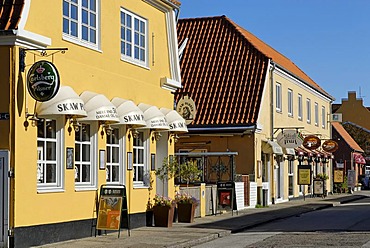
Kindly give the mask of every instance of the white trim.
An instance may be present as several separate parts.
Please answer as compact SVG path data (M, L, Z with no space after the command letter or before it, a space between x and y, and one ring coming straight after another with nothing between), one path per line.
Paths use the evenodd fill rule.
M29 1L24 1L24 4L22 12L20 19L20 21L18 25L18 30L24 30L24 28L28 19L28 17L29 13L32 0L27 0Z
M46 47L51 45L51 38L50 38L34 33L24 30L11 30L8 32L13 32L6 35L0 35L0 46L10 45L11 46L19 46L32 49L39 48L46 48Z
M181 83L178 81L170 79L166 77L160 79L160 84L163 89L167 89L171 91L171 92L175 92L177 89L181 88Z

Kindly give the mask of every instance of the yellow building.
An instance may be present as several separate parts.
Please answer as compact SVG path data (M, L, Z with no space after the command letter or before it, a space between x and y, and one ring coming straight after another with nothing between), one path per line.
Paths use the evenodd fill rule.
M305 187L298 185L298 164L309 165L315 176L324 173L329 175L326 186L327 191L331 191L331 155L324 152L320 146L311 151L307 150L300 146L304 137L315 136L323 142L331 138L329 118L331 104L334 99L318 85L289 59L225 16L203 17L179 20L178 25L179 44L185 48L180 51L181 59L180 63L183 86L177 93L177 101L185 95L193 99L197 107L196 113L188 127L190 133L184 134L176 145L176 152L197 152L210 153L205 165L205 181L210 183L237 179L236 174L247 175L257 190L248 192L250 197L258 195L260 205L263 201L267 204L282 202L312 192L312 185ZM278 143L278 135L287 130L296 131L294 141L299 145L284 150ZM237 153L233 166L228 162L229 152ZM218 160L211 160L212 152L221 153ZM298 144L301 134L303 139ZM252 205L251 199L246 199Z
M179 2L167 0L129 0L125 1L111 0L107 1L95 0L29 0L0 3L0 86L0 166L2 190L0 194L0 220L1 224L0 246L26 247L63 240L91 236L93 219L96 215L96 202L101 185L126 186L127 198L131 228L145 225L145 212L148 201L165 186L166 194L173 195L173 183L163 185L155 179L150 186L150 182L155 176L153 170L162 164L163 159L173 153L173 133L186 131L186 127L177 129L172 124L184 120L173 112L173 91L181 87L176 29L176 16L179 6Z

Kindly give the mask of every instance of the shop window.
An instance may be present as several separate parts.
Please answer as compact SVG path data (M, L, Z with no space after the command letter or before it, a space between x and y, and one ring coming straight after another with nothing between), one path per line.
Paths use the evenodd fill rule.
M139 131L138 136L134 137L133 144L133 166L134 174L133 179L135 187L136 186L144 186L144 176L148 171L148 162L147 164L148 156L148 150L149 152L147 133L145 132Z
M62 172L61 139L61 135L62 129L57 129L57 120L50 120L40 119L37 123L37 154L38 152L37 161L37 181L38 191L51 191L62 188Z
M119 134L119 130L118 128L114 128L111 133L106 136L107 141L106 139L107 148L106 146L107 154L106 175L106 179L107 183L120 183L120 176L122 173L121 165L120 160L121 155L120 154Z
M98 49L98 45L99 25L98 21L99 19L99 0L63 0L63 38L69 41L73 42L96 49Z
M144 19L124 9L121 9L121 58L126 61L132 62L143 66L147 66L148 49L147 46L147 20Z
M94 135L92 135L92 129L91 125L87 124L83 124L75 133L75 183L76 187L80 188L87 187L95 185L96 165L93 161L95 161L93 155L97 153L94 150Z

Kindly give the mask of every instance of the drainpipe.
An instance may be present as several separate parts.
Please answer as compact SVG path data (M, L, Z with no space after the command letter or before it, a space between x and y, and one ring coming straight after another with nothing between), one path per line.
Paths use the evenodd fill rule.
M271 61L270 64L271 66L269 67L270 79L270 138L272 142L274 138L274 90L273 92L274 86L274 79L273 75L275 68L275 63ZM271 189L272 200L272 204L275 204L275 188L276 184L274 176L274 157L272 154L271 160L270 158L272 170L271 171L271 179L273 183Z

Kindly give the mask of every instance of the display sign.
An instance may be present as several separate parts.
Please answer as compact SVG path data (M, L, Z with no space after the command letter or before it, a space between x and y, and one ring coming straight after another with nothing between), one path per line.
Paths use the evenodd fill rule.
M309 165L299 165L298 168L298 185L310 185L311 183L311 166Z
M27 85L28 91L32 98L38 101L43 102L47 101L53 98L57 93L59 89L60 85L60 79L59 74L56 68L53 63L46 61L42 60L34 63L28 72L27 77Z
M310 150L314 150L320 147L321 143L321 140L317 137L313 135L312 135L305 137L303 141L303 146L308 149Z
M326 140L322 145L323 150L327 152L333 153L334 152L338 149L338 145L337 142L336 142L332 140Z
M176 111L184 118L187 125L188 125L194 120L196 112L196 108L195 104L193 100L187 96L184 96L184 98L181 98L177 104L176 107Z
M347 175L347 180L348 186L353 187L355 186L356 182L356 171L354 170L348 170Z
M324 180L319 179L315 179L314 181L313 179L313 191L314 195L324 195Z
M344 171L342 170L336 170L338 169L334 170L333 177L334 183L343 183L344 181Z
M218 209L233 210L234 208L234 183L232 182L218 182L217 185L217 193L218 199L217 203Z
M278 134L277 138L277 142L281 147L288 148L295 148L301 146L303 142L303 137L300 132L299 132L296 130L284 130Z
M10 114L8 113L0 113L0 120L9 120L10 118Z

